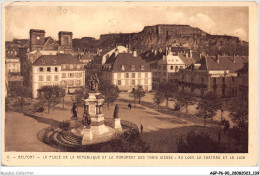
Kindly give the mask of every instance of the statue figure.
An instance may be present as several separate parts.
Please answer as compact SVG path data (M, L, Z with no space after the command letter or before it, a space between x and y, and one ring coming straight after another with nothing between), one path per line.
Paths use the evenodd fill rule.
M97 76L97 74L93 75L91 75L89 81L88 80L89 84L89 87L90 91L94 91L94 92L98 91L99 80Z
M73 103L73 107L72 107L71 111L73 115L73 117L77 117L77 108L76 103Z
M119 111L119 107L117 103L114 110L114 116L113 114L114 119L120 118L118 116Z
M82 125L86 126L89 126L91 123L91 118L90 114L86 113L88 114L83 114L84 118L84 124Z

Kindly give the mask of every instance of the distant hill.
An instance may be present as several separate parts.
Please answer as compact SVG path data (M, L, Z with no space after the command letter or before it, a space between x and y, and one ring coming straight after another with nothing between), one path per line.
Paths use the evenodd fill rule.
M210 54L214 54L218 53L222 54L231 55L235 54L240 55L248 55L248 42L242 41L237 37L224 35L211 35L198 28L195 28L188 25L170 25L160 24L153 26L146 26L141 32L137 33L125 33L105 34L101 35L99 40L93 39L95 38L85 37L81 39L73 39L73 48L79 48L94 51L98 48L112 47L116 45L129 45L132 50L134 48L140 50L144 50L164 48L167 46L172 45L183 46L188 47L194 51L199 51L204 52Z

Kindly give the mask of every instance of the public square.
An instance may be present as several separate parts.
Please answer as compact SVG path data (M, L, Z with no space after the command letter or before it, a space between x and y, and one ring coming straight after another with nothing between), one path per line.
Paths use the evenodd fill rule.
M185 114L185 110L182 111L180 117L176 115L177 113L171 110L165 111L165 104L162 104L160 108L160 112L158 112L157 108L150 108L148 104L152 104L152 94L148 94L141 100L141 104L134 104L132 98L130 98L128 93L120 93L118 100L108 108L104 104L103 111L105 118L113 118L114 107L117 103L119 106L119 117L124 120L134 123L140 128L142 123L144 132L140 133L142 140L149 145L151 152L170 153L178 152L177 149L176 139L181 137L185 138L189 132L193 131L197 133L204 132L209 134L214 140L218 141L218 133L223 131L218 119L220 115L218 112L217 117L208 120L205 128L203 119L193 115L195 110L194 106L189 107L189 114ZM72 103L70 97L66 97L65 102L64 111L61 103L57 105L47 113L47 111L40 113L34 113L33 116L27 116L21 113L13 112L6 112L6 120L5 133L6 136L5 151L19 151L42 152L57 152L59 150L48 145L40 141L37 137L38 133L43 129L51 125L56 126L63 121L70 120L72 115L70 110L72 106ZM78 118L82 117L83 113L83 106L78 106ZM221 138L222 142L228 141L229 137L223 134ZM127 107L129 102L131 102L133 107L131 110ZM170 100L169 105L169 109L173 106L174 102Z

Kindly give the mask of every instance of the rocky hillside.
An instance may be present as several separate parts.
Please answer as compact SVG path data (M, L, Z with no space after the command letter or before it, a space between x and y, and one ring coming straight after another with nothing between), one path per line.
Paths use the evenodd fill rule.
M222 35L211 35L197 28L192 27L188 25L157 25L153 26L146 26L141 32L137 33L128 33L106 34L101 35L99 40L95 40L94 38L85 37L81 39L73 39L73 48L85 48L88 50L96 50L97 48L101 48L112 47L116 45L129 45L132 49L134 48L145 51L144 50L164 48L167 46L172 45L183 46L191 48L194 51L199 51L204 52L210 54L221 53L219 54L233 55L234 53L238 55L248 55L248 42L242 41L237 37Z

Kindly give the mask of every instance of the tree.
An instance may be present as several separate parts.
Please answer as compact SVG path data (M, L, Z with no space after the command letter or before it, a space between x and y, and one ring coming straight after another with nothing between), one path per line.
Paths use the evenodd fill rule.
M10 89L12 98L13 97L15 97L16 101L16 103L20 106L20 110L22 113L24 105L28 104L30 104L26 102L25 98L27 98L31 97L31 89L22 85L18 83L13 83L15 84L10 84Z
M140 85L139 84L137 88L132 90L130 93L130 97L134 97L132 98L140 100L139 101L139 105L141 101L141 98L145 96L145 92L142 86Z
M163 103L165 99L163 95L160 91L157 91L157 92L154 96L153 100L156 105L157 103L158 109L159 112L159 108L160 104L162 104Z
M88 94L89 91L87 87L82 87L82 88L75 91L73 97L72 101L74 102L75 101L77 105L83 104L81 103L84 101L82 101L84 97Z
M197 134L196 133L192 131L193 132L189 132L185 140L181 137L177 139L177 149L179 153L218 153L223 152L225 151L225 147L220 144L216 141L215 141L211 138L210 138L209 134L205 133Z
M197 106L198 112L198 116L200 116L204 118L204 126L206 126L206 120L207 118L211 118L215 115L217 110L221 109L221 101L214 92L209 92L203 96L199 102Z
M109 84L104 83L100 88L100 93L101 91L103 98L104 96L105 102L107 103L107 107L109 110L109 105L114 103L118 97L119 95L119 90L117 86Z
M178 104L180 107L180 108L185 106L186 112L187 114L188 112L188 107L189 105L193 105L195 103L195 99L194 94L185 92L178 92L175 97L177 99L178 103Z
M60 93L64 90L61 87L57 86L45 86L38 90L39 92L39 97L37 98L45 100L47 103L48 109L48 113L49 113L51 105L52 107L53 105L53 107L59 103L62 97L62 93Z
M158 91L164 92L163 93L163 95L166 101L166 105L168 108L168 103L170 98L173 97L174 94L177 90L176 85L166 82L168 83L160 83Z

